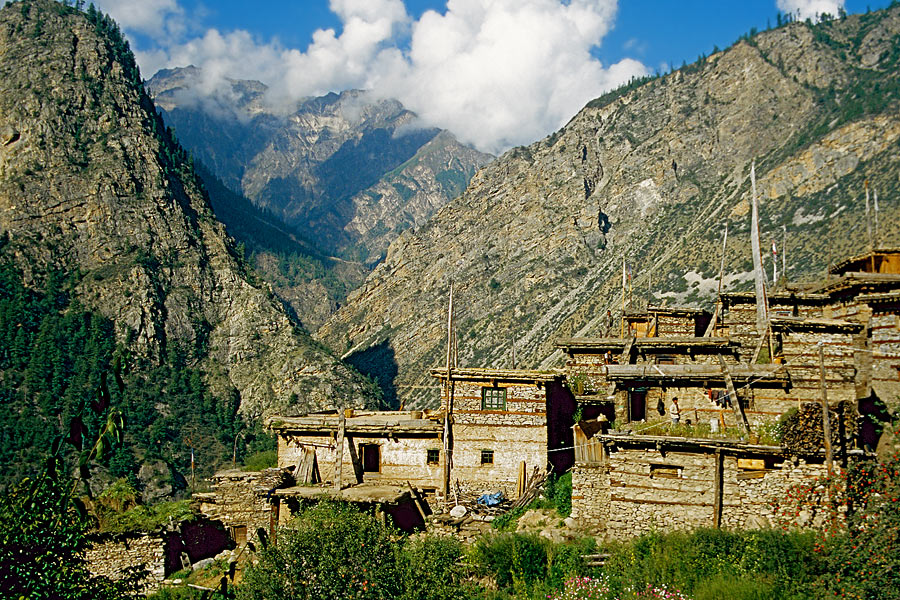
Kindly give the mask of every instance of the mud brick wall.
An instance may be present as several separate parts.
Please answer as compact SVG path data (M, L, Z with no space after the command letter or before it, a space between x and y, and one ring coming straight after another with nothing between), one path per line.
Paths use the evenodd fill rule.
M609 454L605 465L577 465L573 472L573 515L583 527L600 531L610 538L627 539L652 530L671 531L714 526L716 455L711 451L660 451L652 447L621 448ZM764 470L738 469L738 455L725 454L723 458L722 527L760 527L769 524L772 514L772 503L784 497L791 486L823 476L825 470L821 464L809 464L801 460L794 462L777 457L767 457Z
M548 460L547 395L544 386L498 382L498 387L506 388L506 411L482 410L482 388L492 386L487 382L457 382L455 386L453 418L453 480L458 480L465 491L492 491L503 490L508 497L515 497L520 462L525 461L526 473L530 476L535 466L545 470ZM493 450L493 464L482 464L482 450Z
M127 534L114 536L98 536L85 554L88 568L92 575L108 577L113 580L123 579L126 569L141 565L148 571L142 590L146 595L158 590L166 575L165 570L166 548L164 539L161 535L143 534Z
M417 488L440 488L442 472L440 460L443 443L438 434L432 435L423 434L367 435L348 433L345 438L342 454L342 485L351 485L360 482L375 482L390 485L405 485L407 481ZM335 437L325 433L318 435L286 436L278 435L278 463L281 468L293 469L299 462L304 444L317 444L309 447L315 450L318 467L322 481L334 483L337 454ZM363 472L360 445L373 444L379 446L380 472ZM428 463L427 459L429 449L439 451L438 463Z

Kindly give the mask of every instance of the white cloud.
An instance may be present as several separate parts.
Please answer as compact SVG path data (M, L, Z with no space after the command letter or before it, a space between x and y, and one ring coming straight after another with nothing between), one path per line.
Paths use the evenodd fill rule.
M617 0L448 0L444 12L427 11L416 22L409 18L402 0L331 0L330 8L342 20L342 33L329 29L316 31L306 51L284 47L276 41L262 41L243 31L222 32L212 29L197 37L172 44L166 17L180 10L173 0L164 0L144 15L129 17L143 33L157 30L160 49L135 53L146 77L162 67L196 65L204 70L199 92L213 94L225 91L224 78L259 79L271 87L271 100L288 104L304 97L352 88L371 89L375 95L395 98L420 115L425 125L450 129L463 141L495 153L518 144L529 143L560 127L591 99L647 70L639 61L628 59L607 67L590 54L614 24ZM141 0L104 0L108 4L129 6Z
M171 39L183 33L183 9L177 4L177 0L94 0L94 4L101 10L113 17L122 28L157 38L167 38Z
M833 16L837 16L840 9L844 9L844 0L777 0L777 8L784 13L796 15L802 20L809 18L813 19L817 19L819 15L828 13Z

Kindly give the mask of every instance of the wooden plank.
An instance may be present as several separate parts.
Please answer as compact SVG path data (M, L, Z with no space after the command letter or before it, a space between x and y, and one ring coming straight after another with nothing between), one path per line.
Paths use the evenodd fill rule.
M409 490L412 496L415 505L419 514L424 522L426 519L426 515L423 507L420 501L419 496L417 492L413 487L407 479L406 483Z
M631 337L622 352L620 360L622 364L631 364L631 355L634 344L636 337Z
M819 348L819 358L820 380L823 425L824 443L826 455L826 464L829 478L833 472L833 454L830 421L830 412L827 397L825 372L824 361L824 347L820 343Z
M765 461L764 459L739 458L737 461L737 465L739 469L756 470L762 470L766 468Z
M737 417L740 423L742 423L747 433L751 432L748 420L744 412L739 399L737 396L736 391L729 369L721 355L718 355L718 360L725 379L727 390Z

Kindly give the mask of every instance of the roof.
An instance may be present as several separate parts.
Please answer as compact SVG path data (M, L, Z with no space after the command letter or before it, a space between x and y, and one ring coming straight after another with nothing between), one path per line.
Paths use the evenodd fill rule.
M725 337L706 337L675 336L671 337L637 337L633 339L634 347L642 349L673 349L684 348L689 350L693 348L724 348L735 347L739 344ZM569 352L574 350L603 351L623 351L629 340L621 338L561 338L556 341L555 346Z
M823 282L817 291L825 293L833 293L859 287L876 287L880 288L889 287L900 287L900 274L875 273L857 272L848 272L843 274L838 279L833 279Z
M677 316L693 316L712 315L707 309L692 307L664 306L658 306L650 305L644 309L636 310L627 310L625 313L625 319L640 317L652 318L654 314Z
M501 369L477 368L459 368L453 367L450 372L453 380L522 382L531 383L540 383L551 382L561 378L565 375L559 371L548 371ZM447 368L432 368L431 373L432 377L443 379L447 379Z
M626 446L655 447L689 449L726 450L764 455L783 456L791 452L785 448L778 446L755 444L732 438L695 438L668 436L634 435L627 433L610 433L593 436L595 440L599 439L604 445L621 445ZM872 457L873 453L857 449L847 450L847 456L860 457ZM817 454L824 455L824 449Z
M345 419L345 432L350 433L372 433L376 434L401 433L437 433L443 431L439 413L423 413L419 411L371 411L352 414ZM266 420L266 427L281 432L336 432L341 418L336 413L287 417L275 415Z
M668 380L723 381L724 377L723 371L719 365L697 363L678 365L635 364L609 365L604 366L607 379L611 381L661 381ZM728 371L733 380L750 383L759 382L774 382L787 383L789 379L783 365L737 364L728 366Z
M863 294L856 297L855 299L860 302L869 303L883 303L900 302L900 290L883 293Z
M831 299L827 294L810 292L788 291L779 291L775 292L769 291L766 295L770 305L777 304L786 304L801 303L818 304L825 303ZM756 297L755 292L751 291L745 291L741 292L723 292L719 295L722 301L727 304L732 303L756 303Z
M863 324L844 320L817 318L783 317L774 317L769 320L772 328L776 330L783 329L809 331L837 331L850 333L854 333L863 329Z
M280 497L288 497L310 499L334 499L348 502L359 503L397 504L411 498L410 492L402 487L364 483L345 488L336 493L332 485L310 486L297 486L275 490L274 495Z
M893 255L900 255L900 248L892 247L878 249L858 255L847 258L833 265L829 269L829 273L837 275L844 273L849 267L855 263L862 263L875 257L881 257Z

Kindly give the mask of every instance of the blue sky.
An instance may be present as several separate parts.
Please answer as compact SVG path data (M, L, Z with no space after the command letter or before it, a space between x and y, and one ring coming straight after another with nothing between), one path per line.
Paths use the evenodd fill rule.
M542 138L569 120L587 101L633 77L692 62L699 54L726 47L753 27L764 29L775 22L777 12L798 11L804 17L825 11L835 13L839 6L850 13L885 7L890 0L731 0L715 2L695 0L268 0L249 5L245 0L94 0L120 22L131 41L146 79L159 68L196 64L206 76L196 90L198 97L228 93L224 78L259 79L271 87L271 102L287 107L304 97L352 88L371 89L375 95L395 97L420 115L424 124L448 128L464 141L494 153Z

